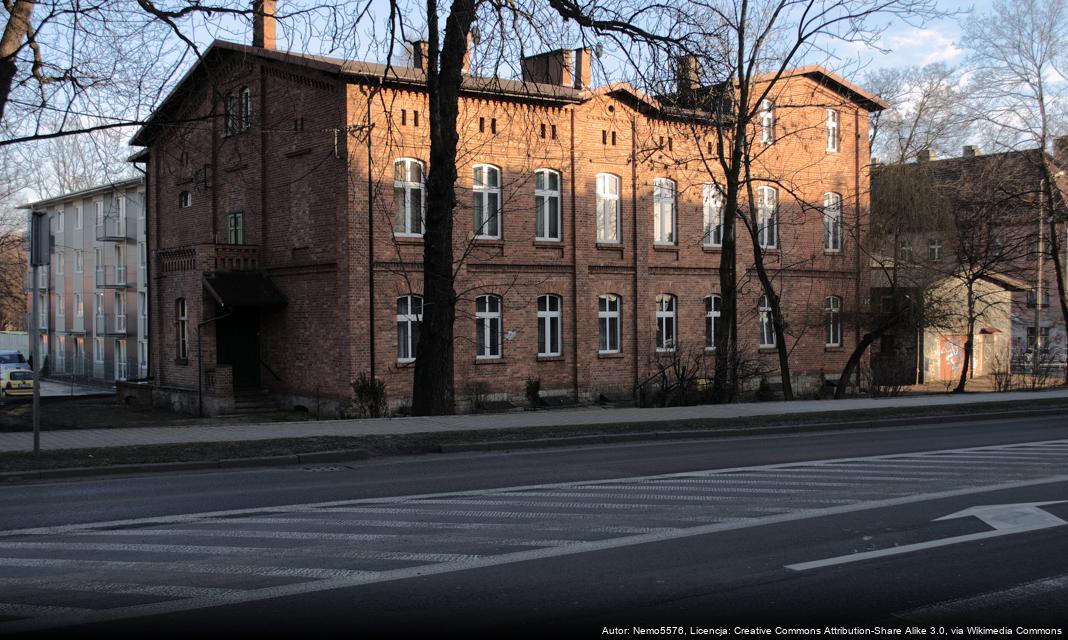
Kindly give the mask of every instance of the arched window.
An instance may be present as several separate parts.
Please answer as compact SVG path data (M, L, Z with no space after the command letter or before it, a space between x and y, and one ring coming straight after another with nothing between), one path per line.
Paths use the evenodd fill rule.
M826 328L826 347L838 347L842 346L842 333L841 314L842 302L840 297L834 296L829 296L825 302Z
M676 310L676 297L668 294L661 294L656 297L656 350L662 352L674 351L676 347L676 325L677 321Z
M397 311L396 315L397 331L397 360L402 363L413 362L417 356L417 349L420 332L423 301L419 295L411 294L397 298Z
M613 294L599 296L598 320L599 324L599 353L619 353L621 349L620 344L621 297Z
M500 170L492 165L478 164L473 167L473 212L474 234L476 238L497 239L501 238L500 201Z
M561 297L553 294L538 296L538 355L543 357L558 356L562 355L561 338Z
M424 233L425 202L424 193L424 175L423 164L418 160L407 158L401 158L394 161L394 231L395 235L418 236Z
M705 296L705 307L706 311L705 326L705 347L709 350L715 349L715 342L719 329L721 313L721 298L717 295Z
M770 144L774 143L776 138L775 131L775 106L773 101L766 99L761 102L759 115L760 127L760 135L761 143L766 144Z
M757 188L757 227L759 245L763 248L776 248L778 239L777 228L777 191L771 187L763 186Z
M495 295L484 295L476 298L476 358L499 358L501 354L501 298Z
M840 195L835 193L826 193L824 197L823 218L824 223L825 251L830 252L840 252L842 249L842 199Z
M723 239L723 221L722 217L723 199L722 192L714 183L706 183L704 187L703 210L703 217L704 227L703 242L705 246L721 246Z
M179 195L179 208L187 208L191 206L192 202L191 192L187 191L181 191ZM103 225L103 210L101 204L98 202L97 213L97 225Z
M656 178L653 184L653 195L654 243L673 244L675 240L676 194L674 181L666 178Z
M616 175L601 173L596 176L596 210L597 242L608 243L620 243L620 180Z
M762 348L772 348L776 346L776 338L773 321L772 310L767 295L762 295L759 301L758 310L758 316L760 331L760 339L759 346Z
M557 241L561 239L561 209L560 174L554 170L546 169L540 169L535 172L535 190L536 240Z

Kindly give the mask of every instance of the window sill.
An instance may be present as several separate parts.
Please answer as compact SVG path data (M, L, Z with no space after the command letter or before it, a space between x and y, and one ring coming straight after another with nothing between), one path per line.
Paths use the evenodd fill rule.
M394 233L394 240L399 244L421 245L424 241L423 235L413 234L400 234Z
M174 360L174 364L179 365L188 365L189 363L187 358L177 358Z
M837 345L825 345L824 352L844 352L845 350L843 346Z
M477 236L473 238L473 244L477 246L498 247L504 247L504 239L493 237L481 237Z
M824 249L824 255L837 256L843 255L842 254L842 250L832 250Z
M624 357L624 354L621 352L598 352L597 356L599 360L600 359L620 359Z
M501 365L508 364L507 360L501 357L476 357L474 364L477 365Z
M702 251L706 253L722 253L722 245L702 245Z
M777 353L777 347L772 345L773 346L758 346L758 353Z
M564 357L561 355L538 355L535 359L539 362L557 362L564 361Z
M560 248L564 246L561 239L552 240L554 239L536 239L532 242L534 247L551 248Z
M612 242L595 242L595 248L603 250L611 250L622 251L624 247L622 242L610 243Z
M653 247L653 251L673 252L678 254L679 248L677 245L673 244L663 243L654 243Z
M400 368L413 368L415 364L415 359L397 359L396 362L396 366Z

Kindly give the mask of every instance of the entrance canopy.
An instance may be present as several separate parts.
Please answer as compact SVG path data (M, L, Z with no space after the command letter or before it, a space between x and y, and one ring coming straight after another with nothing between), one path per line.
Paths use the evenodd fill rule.
M220 306L231 308L247 308L275 309L287 306L287 299L269 277L257 272L213 272L205 275L203 281L204 287Z

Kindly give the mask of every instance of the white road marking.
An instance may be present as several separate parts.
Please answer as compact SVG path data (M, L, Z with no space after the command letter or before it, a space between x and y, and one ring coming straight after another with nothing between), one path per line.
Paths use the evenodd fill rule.
M975 516L994 528L994 530L934 540L806 562L785 565L786 568L797 572L909 553L1019 533L1034 531L1066 525L1065 521L1039 508L1042 506L1061 503L1066 501L1050 501L1046 502L980 506L962 510L934 520L939 521Z
M231 596L248 590L236 589L174 585L146 584L123 582L57 580L51 576L47 577L19 578L0 578L0 585L22 587L31 586L36 589L55 591L70 591L146 595L173 598L213 597Z

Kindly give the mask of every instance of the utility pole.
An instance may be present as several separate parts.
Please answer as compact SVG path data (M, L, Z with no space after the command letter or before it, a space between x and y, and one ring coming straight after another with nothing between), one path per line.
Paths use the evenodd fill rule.
M31 238L30 251L32 307L31 314L31 329L29 333L32 340L31 353L33 381L32 413L33 429L33 450L35 455L40 453L40 372L42 365L40 349L39 296L39 268L43 266L47 269L50 263L51 241L47 215L45 211L31 211ZM47 313L47 308L43 311Z

